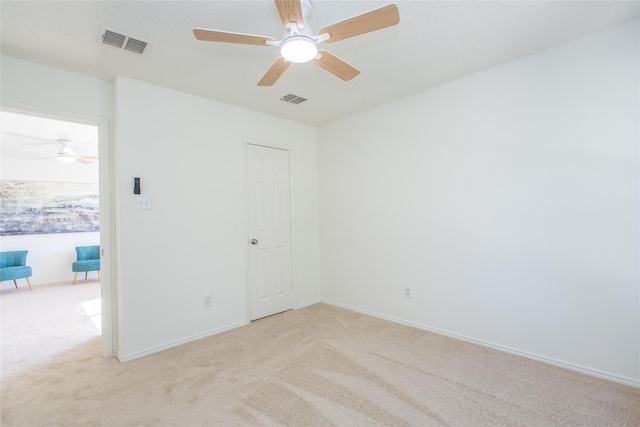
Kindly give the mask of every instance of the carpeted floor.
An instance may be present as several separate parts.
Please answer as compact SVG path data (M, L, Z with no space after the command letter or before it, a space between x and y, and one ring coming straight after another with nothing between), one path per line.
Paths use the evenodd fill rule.
M36 286L33 291L4 289L0 298L2 307L2 426L239 426L270 425L315 426L500 426L516 425L541 426L583 425L600 426L640 426L640 390L323 304L268 317L243 327L127 363L101 358L98 331L79 304L100 296L96 283L83 283L74 287L67 285Z

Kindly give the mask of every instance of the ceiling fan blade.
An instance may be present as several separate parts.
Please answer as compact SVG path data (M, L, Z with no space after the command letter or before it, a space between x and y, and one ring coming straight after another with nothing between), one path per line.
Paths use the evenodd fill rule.
M82 157L76 157L76 161L77 163L86 164L91 164L91 162Z
M256 45L267 45L267 41L275 41L274 38L267 36L254 35L230 32L211 30L198 28L194 28L193 32L196 39L203 41L208 41Z
M76 156L76 158L80 158L88 160L96 160L99 158L96 156Z
M272 86L280 77L288 67L291 63L285 60L281 56L270 68L267 72L258 83L258 86Z
M330 43L374 31L398 24L399 22L399 14L397 6L394 3L368 12L324 27L318 33L323 34L328 33L330 37L325 43Z
M299 29L304 27L304 21L301 7L300 0L274 0L283 24L286 28L291 22L296 22Z
M360 74L360 71L332 54L325 50L319 50L318 53L321 58L315 57L312 61L321 67L347 82Z

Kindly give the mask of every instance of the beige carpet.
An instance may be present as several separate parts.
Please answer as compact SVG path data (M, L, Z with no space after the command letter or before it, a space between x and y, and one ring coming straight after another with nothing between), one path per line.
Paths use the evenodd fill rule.
M266 318L241 328L123 364L114 359L101 359L98 331L79 304L100 295L97 283L75 285L52 285L35 287L33 291L4 289L1 296L2 310L2 426L239 426L268 425L315 426L499 426L514 425L541 426L581 425L602 426L640 426L640 394L639 390L323 304Z

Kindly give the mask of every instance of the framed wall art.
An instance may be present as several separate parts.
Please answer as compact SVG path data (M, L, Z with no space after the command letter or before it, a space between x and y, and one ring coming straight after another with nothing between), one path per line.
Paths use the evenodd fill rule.
M0 184L0 236L19 235L88 232L99 231L99 184L90 183L42 182L36 181L2 180Z

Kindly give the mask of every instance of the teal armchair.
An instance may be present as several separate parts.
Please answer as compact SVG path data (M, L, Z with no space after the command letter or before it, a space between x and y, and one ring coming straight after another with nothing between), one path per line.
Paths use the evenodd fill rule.
M72 265L72 270L75 274L72 284L74 286L79 272L85 272L85 280L87 280L88 271L97 271L99 283L101 281L100 272L100 248L99 244L94 246L80 246L76 247L77 259Z
M22 250L18 251L4 251L0 252L0 281L13 280L16 288L18 288L16 279L25 278L31 291L32 289L29 279L32 274L32 269L30 266L26 266L26 260L28 252L27 250Z

